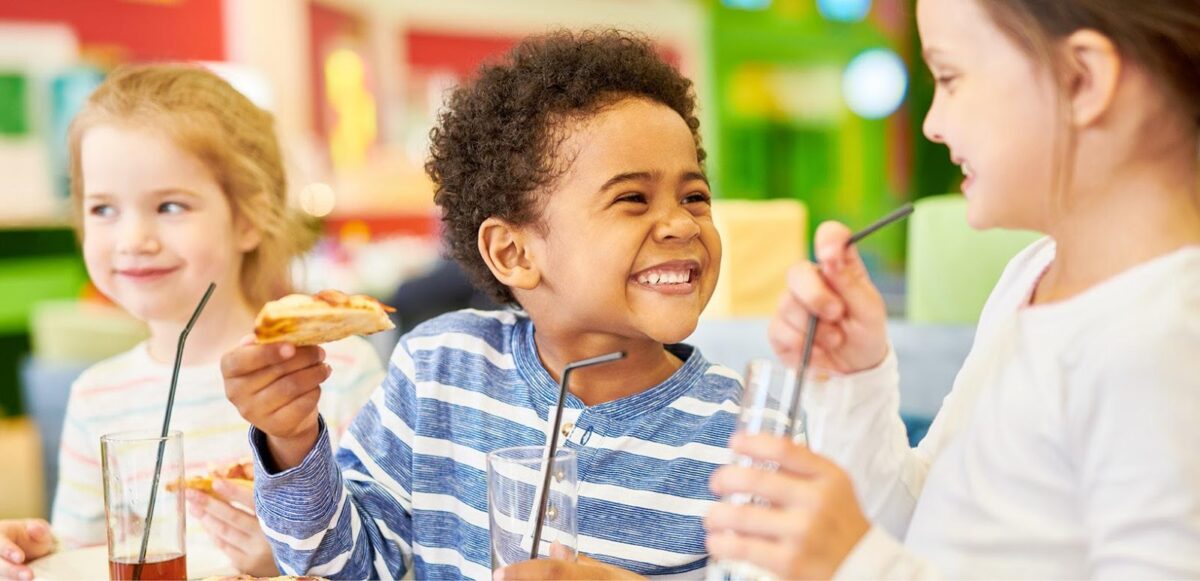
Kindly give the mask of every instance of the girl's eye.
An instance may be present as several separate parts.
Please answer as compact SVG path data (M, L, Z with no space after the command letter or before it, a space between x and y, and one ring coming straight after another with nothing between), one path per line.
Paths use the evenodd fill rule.
M646 195L639 193L628 193L620 196L614 201L618 203L624 202L639 203L646 203Z
M684 204L698 203L711 204L711 196L705 192L697 191L684 198Z
M88 208L87 212L89 215L103 218L110 217L115 214L115 209L113 206L106 204L98 204Z
M938 86L948 89L957 78L957 75L943 75L935 77L935 81Z
M185 212L189 208L185 205L177 202L164 202L158 206L158 212L164 214L177 214Z

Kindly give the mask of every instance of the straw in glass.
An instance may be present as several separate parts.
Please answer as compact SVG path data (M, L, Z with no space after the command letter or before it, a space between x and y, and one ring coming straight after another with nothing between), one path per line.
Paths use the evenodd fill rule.
M537 558L542 534L543 522L549 499L549 489L552 470L552 460L556 453L563 409L570 375L576 369L612 362L624 358L626 354L622 352L614 352L608 354L568 363L564 368L557 401L553 424L543 461L543 475L540 489L535 495L537 509L535 517L530 558L532 560Z
M187 337L199 317L215 288L215 281L209 285L196 308L191 318L179 336L161 434L161 438L158 445L156 465L154 471L143 536L138 558L134 568L133 575L134 580L140 580L146 556L163 461L166 441L169 431L170 423L184 348Z

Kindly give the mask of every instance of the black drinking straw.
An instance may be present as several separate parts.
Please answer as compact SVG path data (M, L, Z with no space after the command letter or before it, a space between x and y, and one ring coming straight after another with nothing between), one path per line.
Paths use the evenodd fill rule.
M537 559L542 532L544 516L548 506L551 469L556 452L563 408L567 391L569 376L576 369L607 363L622 359L627 355L621 351L568 363L564 368L558 396L553 424L544 461L542 486L537 501L537 513L533 532L530 559Z
M808 321L808 332L803 346L801 366L797 376L788 415L794 438L794 430L800 409L801 394L810 363L816 330L820 319L814 314L810 314ZM904 218L911 214L915 208L910 202L877 220L870 225L851 236L843 248L847 249L878 230ZM802 426L807 442L807 425Z
M184 347L188 335L199 317L215 288L215 281L209 286L196 308L191 318L179 336L172 375L157 454L156 466L154 471L144 531L138 559L134 566L133 577L135 581L140 580L146 556L156 500L157 491L160 479L166 441L168 434Z

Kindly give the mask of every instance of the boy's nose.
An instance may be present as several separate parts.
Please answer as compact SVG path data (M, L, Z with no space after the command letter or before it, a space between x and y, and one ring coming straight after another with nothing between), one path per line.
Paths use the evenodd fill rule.
M684 208L680 207L665 214L659 221L656 227L656 237L661 241L678 240L689 241L697 237L700 233L700 227L693 215Z

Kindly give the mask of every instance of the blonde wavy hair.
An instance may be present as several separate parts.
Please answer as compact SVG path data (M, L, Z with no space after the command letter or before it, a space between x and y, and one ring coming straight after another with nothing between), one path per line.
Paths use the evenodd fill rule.
M209 169L230 201L234 217L246 220L262 236L259 246L243 254L239 280L244 297L254 308L291 291L290 265L293 258L312 247L320 231L315 220L305 218L288 204L286 176L272 115L260 108L216 74L195 65L159 64L123 67L114 71L90 97L71 125L68 138L70 159L70 193L76 231L82 238L82 208L83 180L80 155L82 138L89 129L106 124L145 127L164 132L178 146L201 160Z

